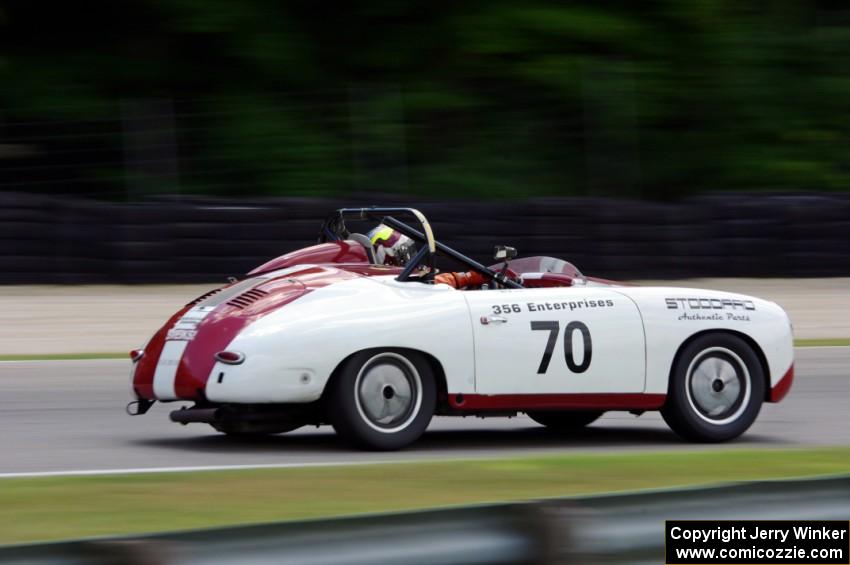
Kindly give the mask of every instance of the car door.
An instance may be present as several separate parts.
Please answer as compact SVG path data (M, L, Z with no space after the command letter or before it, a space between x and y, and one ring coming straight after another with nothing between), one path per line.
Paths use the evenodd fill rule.
M553 288L469 291L464 293L470 313L475 343L475 385L477 393L487 395L508 394L618 393L643 392L645 382L645 337L640 313L633 301L625 296L603 287L565 287Z

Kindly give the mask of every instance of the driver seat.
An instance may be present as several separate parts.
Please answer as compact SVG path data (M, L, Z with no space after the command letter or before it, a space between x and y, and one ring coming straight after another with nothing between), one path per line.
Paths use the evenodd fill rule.
M350 233L347 239L354 241L360 244L365 248L370 265L371 264L376 264L376 260L375 251L370 239L365 235L358 233Z

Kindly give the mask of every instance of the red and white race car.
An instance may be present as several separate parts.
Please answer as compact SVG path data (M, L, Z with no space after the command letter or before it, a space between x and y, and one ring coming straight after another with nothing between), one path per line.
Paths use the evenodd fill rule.
M498 265L489 268L436 241L425 217L414 209L339 209L322 224L320 243L279 257L250 272L243 279L203 295L177 311L142 349L133 352L131 415L144 414L153 402L190 401L195 405L171 412L173 422L202 422L228 434L269 434L286 432L308 424L331 424L339 434L359 446L374 449L397 449L414 441L424 432L433 415L507 416L522 412L543 425L563 431L585 426L608 410L659 411L675 433L695 441L723 441L739 436L754 422L763 401L778 402L788 393L793 376L792 328L786 313L775 303L749 296L697 289L625 286L584 276L569 262L548 257L515 258L512 248L497 247ZM380 222L414 240L419 249L404 268L376 264L371 241L345 225L365 220ZM434 283L437 257L482 276L486 283L468 291ZM417 219L418 229L396 218L405 215Z

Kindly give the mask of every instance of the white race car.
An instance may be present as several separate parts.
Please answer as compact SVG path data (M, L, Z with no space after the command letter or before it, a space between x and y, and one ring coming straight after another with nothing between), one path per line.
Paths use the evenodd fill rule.
M133 352L131 415L144 414L153 402L190 401L195 405L171 412L173 422L202 422L228 434L269 434L286 432L307 424L331 424L339 435L364 448L397 450L423 434L433 415L509 416L522 412L544 425L564 432L587 425L610 409L639 413L658 409L675 433L694 441L723 441L739 436L754 422L763 401L778 402L788 393L793 377L792 328L787 314L775 303L749 296L698 289L629 286L584 276L569 262L548 257L514 258L514 249L497 246L498 264L489 268L436 241L425 217L416 210L400 208L339 209L322 224L320 243L276 258L226 287L215 289L181 308L142 348ZM345 226L363 220L382 223L414 240L419 249L404 268L376 264L370 240ZM438 258L484 276L486 284L465 291L434 282ZM418 220L416 228L396 218L405 215Z

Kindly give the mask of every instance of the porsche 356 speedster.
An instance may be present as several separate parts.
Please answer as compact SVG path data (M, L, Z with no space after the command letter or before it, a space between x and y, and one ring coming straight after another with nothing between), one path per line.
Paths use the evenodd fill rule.
M488 267L436 240L427 219L417 210L402 208L338 209L322 223L318 244L275 258L236 281L206 293L178 310L142 348L131 352L133 401L127 408L132 415L144 414L155 401L184 404L170 414L175 423L206 423L222 433L237 435L284 433L305 425L331 425L347 441L368 449L398 449L418 439L434 415L512 416L523 412L542 425L565 432L588 425L606 411L660 411L672 430L687 440L715 442L736 438L750 427L764 402L779 402L789 390L793 376L792 328L787 314L775 303L754 297L700 289L628 286L586 276L567 261L549 257L518 257L511 247L496 247L497 264ZM378 264L371 241L348 227L363 220L382 223L414 240L417 249L404 267ZM483 284L461 290L434 282L439 263L452 262L461 270L477 273Z

